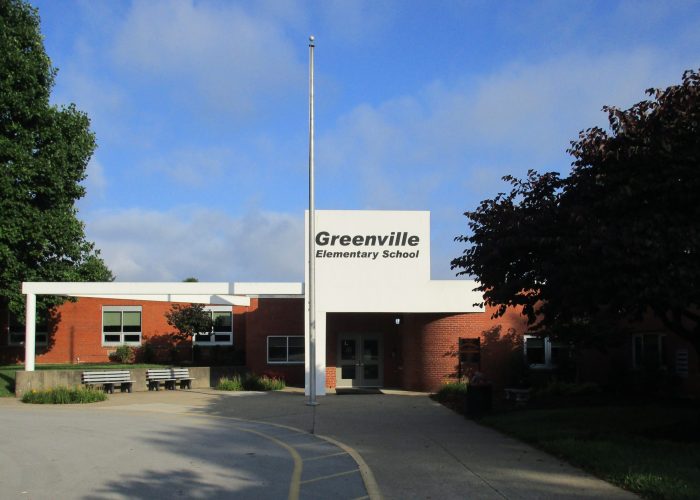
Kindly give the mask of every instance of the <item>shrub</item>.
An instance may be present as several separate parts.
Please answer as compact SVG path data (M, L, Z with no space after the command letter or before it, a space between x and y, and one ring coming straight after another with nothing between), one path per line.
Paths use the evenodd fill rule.
M285 381L281 378L273 377L269 377L264 375L259 378L260 385L264 391L272 391L285 389L286 385Z
M107 399L106 395L103 391L93 388L81 388L77 387L71 388L61 386L50 389L38 391L33 390L24 394L21 402L35 404L66 404L87 403L103 401Z
M244 390L243 383L239 375L235 375L235 376L231 378L225 377L221 378L218 383L216 387L217 390L230 391L240 391Z
M463 382L447 382L442 385L436 394L437 398L440 400L447 399L451 397L466 395L467 391L468 384Z
M260 376L251 373L244 376L236 375L231 378L222 377L216 387L218 390L237 391L267 391L280 390L286 387L285 381L281 378L264 375Z
M135 359L135 351L133 347L124 345L118 347L115 351L109 354L110 361L125 364L134 363Z

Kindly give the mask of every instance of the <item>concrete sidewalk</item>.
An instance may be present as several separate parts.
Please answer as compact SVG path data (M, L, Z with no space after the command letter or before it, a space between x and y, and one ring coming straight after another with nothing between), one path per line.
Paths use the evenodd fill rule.
M290 426L335 439L357 451L371 469L383 498L521 498L525 499L546 498L601 498L612 499L637 498L632 494L615 487L534 448L470 421L435 402L424 394L399 392L376 395L330 395L320 398L320 406L306 407L302 393L289 391L273 393L241 394L204 390L114 395L108 402L99 404L103 408L177 409L198 414L266 422Z

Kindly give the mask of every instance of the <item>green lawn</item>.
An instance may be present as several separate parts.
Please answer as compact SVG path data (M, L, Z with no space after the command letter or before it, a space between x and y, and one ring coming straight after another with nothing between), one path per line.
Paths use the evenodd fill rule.
M106 363L89 363L84 364L44 364L35 366L36 370L80 370L107 369L125 369L156 368L170 365L152 364L128 364ZM24 365L0 365L0 397L14 397L15 377L16 372L24 369Z
M480 422L541 448L612 483L634 492L645 498L674 499L700 499L700 408L668 407L644 405L625 406L591 407L517 411L484 417Z

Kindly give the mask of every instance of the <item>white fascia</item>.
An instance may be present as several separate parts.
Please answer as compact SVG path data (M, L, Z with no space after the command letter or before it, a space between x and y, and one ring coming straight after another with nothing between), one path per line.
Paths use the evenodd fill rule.
M233 284L225 282L214 282L210 283L202 282L23 282L22 287L22 293L26 294L30 293L40 295L68 295L72 296L83 295L109 294L118 295L233 295Z
M232 285L236 295L274 297L303 297L304 293L304 288L303 283L297 282L247 282L241 283L237 282Z

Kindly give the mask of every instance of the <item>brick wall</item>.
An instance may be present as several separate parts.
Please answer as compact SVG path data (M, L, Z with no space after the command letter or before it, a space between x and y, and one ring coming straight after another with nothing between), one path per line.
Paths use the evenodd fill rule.
M515 349L520 345L522 333L525 328L524 320L513 310L498 320L491 320L492 310L484 313L452 314L384 314L339 313L327 314L327 385L334 388L337 362L338 336L342 334L379 334L383 341L384 386L423 391L436 390L443 382L456 379L458 370L458 338L481 338L481 368L485 375L498 386L506 384L509 376L508 369ZM396 325L396 317L400 317L400 324Z
M304 298L252 298L250 306L245 313L246 359L247 367L256 374L265 374L278 375L284 377L288 385L304 386L304 364L267 364L267 337L274 335L304 335Z
M73 302L68 301L56 308L49 326L48 346L36 346L36 363L92 363L109 361L109 354L117 348L102 346L102 306L142 306L142 342L149 341L155 347L157 360L166 361L186 361L192 358L191 342L174 342L170 334L174 329L166 323L165 314L172 304L165 302L103 299L99 298L81 298ZM7 333L5 327L2 339L0 361L9 363L24 362L24 346L7 346ZM234 307L234 344L243 346L245 341L245 334L241 317L245 308Z

